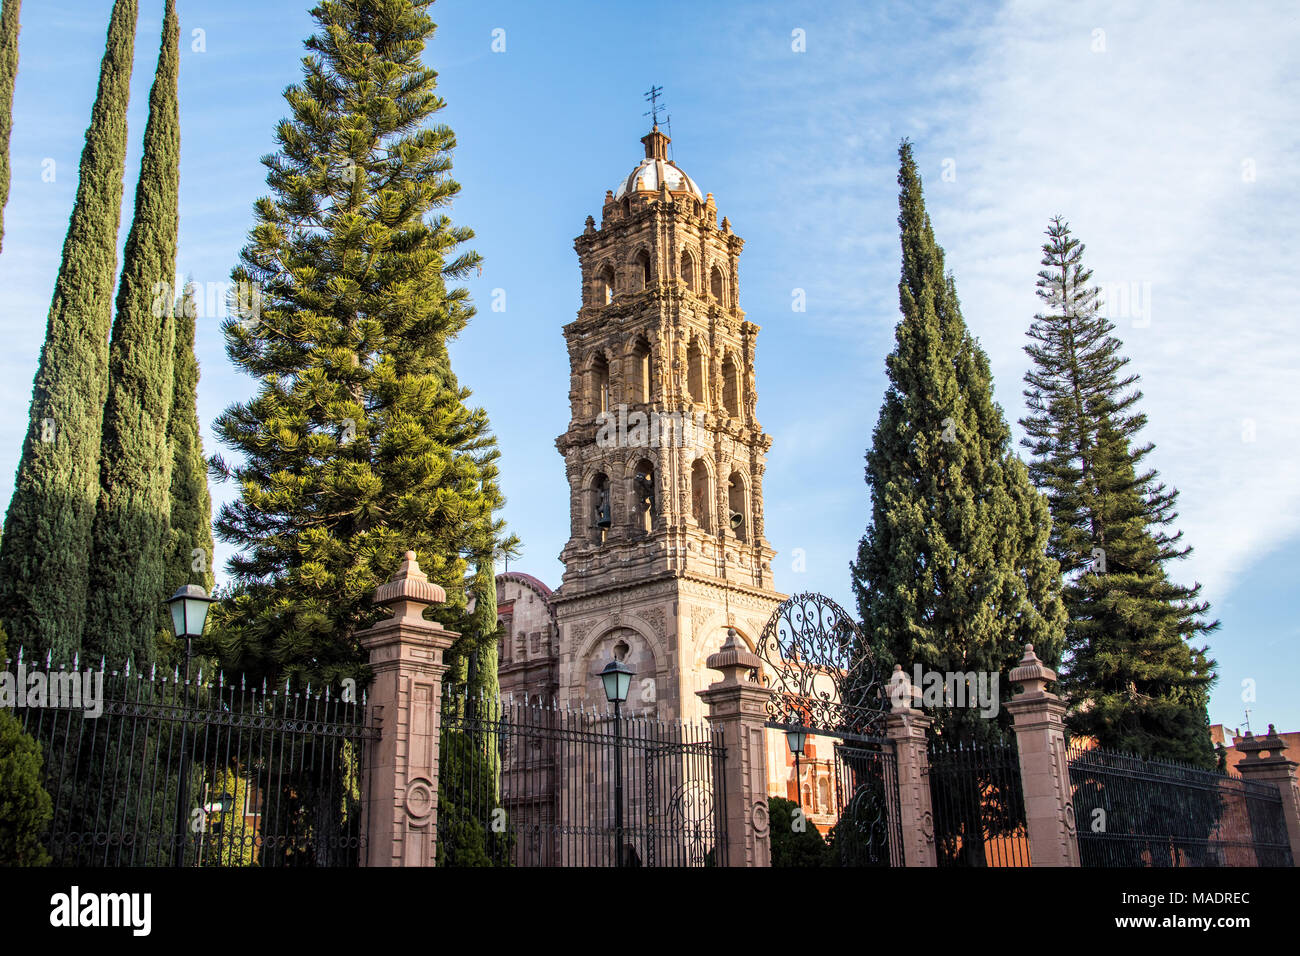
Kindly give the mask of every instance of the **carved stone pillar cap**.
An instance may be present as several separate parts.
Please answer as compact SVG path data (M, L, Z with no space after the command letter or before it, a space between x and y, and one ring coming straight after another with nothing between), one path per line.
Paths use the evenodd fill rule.
M414 551L406 551L402 564L397 573L390 581L377 587L374 597L375 604L390 605L402 602L425 605L446 603L446 592L441 586L429 581L425 573L419 568Z
M1242 763L1256 763L1269 761L1277 759L1284 759L1283 752L1287 749L1285 743L1276 733L1274 725L1270 724L1267 733L1260 737L1254 737L1249 731L1236 743L1236 748L1242 755ZM1265 758L1260 755L1264 752L1269 752L1269 757Z
M1017 667L1012 670L1009 676L1010 681L1014 684L1023 684L1026 693L1031 693L1042 690L1046 683L1057 679L1057 673L1044 665L1034 652L1033 644L1026 644L1024 654Z
M895 664L893 672L888 683L888 692L891 703L891 711L902 711L911 709L917 701L920 695L920 691L911 681L901 664Z
M710 669L721 671L729 677L735 672L761 668L762 664L761 660L744 646L733 628L728 628L727 635L719 651L709 656L706 661L706 666Z

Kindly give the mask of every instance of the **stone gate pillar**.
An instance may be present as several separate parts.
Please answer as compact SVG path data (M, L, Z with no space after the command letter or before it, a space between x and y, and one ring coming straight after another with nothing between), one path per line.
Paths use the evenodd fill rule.
M1235 746L1244 755L1235 768L1244 779L1256 782L1267 782L1275 784L1280 792L1283 813L1294 866L1300 864L1300 786L1297 782L1297 763L1285 757L1286 746L1270 723L1266 736L1259 738L1254 737L1248 732ZM1267 757L1261 755L1265 752L1269 753Z
M727 850L725 866L764 867L771 865L771 858L765 737L766 707L771 691L750 679L748 675L761 671L762 661L741 644L734 630L729 628L721 649L707 658L706 667L722 672L723 678L697 693L707 706L707 721L721 732L726 752L722 784L726 802Z
M1064 704L1059 697L1044 688L1058 676L1037 658L1032 644L1026 644L1024 656L1009 676L1011 683L1021 685L1023 692L1005 705L1013 717L1026 812L1031 864L1035 866L1080 866L1064 738Z
M439 736L444 652L459 635L423 618L424 607L445 602L446 593L420 570L414 552L408 551L396 576L375 590L374 603L391 607L393 615L358 635L374 674L368 697L368 718L380 727L380 739L371 743L364 797L367 813L367 843L364 866L433 866L435 859Z
M933 721L914 706L919 692L898 664L888 687L892 710L886 717L886 735L894 744L897 767L900 818L905 866L912 867L933 867L937 865L929 774L926 733Z

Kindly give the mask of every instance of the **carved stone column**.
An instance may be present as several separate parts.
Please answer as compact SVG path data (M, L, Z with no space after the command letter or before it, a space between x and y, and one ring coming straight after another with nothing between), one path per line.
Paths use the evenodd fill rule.
M433 866L435 861L440 717L444 652L459 635L423 618L424 607L445 602L446 593L420 570L414 552L408 551L396 576L376 590L374 602L391 607L393 615L358 635L362 646L367 650L374 677L368 696L369 718L380 726L380 740L372 742L364 797L368 813L365 866Z
M886 735L894 744L897 765L900 817L905 865L915 867L933 867L937 865L929 774L926 733L933 721L914 706L919 692L898 664L895 669L890 682L891 713L886 717Z
M726 753L722 782L726 801L727 849L725 866L764 867L771 865L771 857L765 741L766 703L772 692L749 679L749 674L761 668L762 662L739 641L734 630L730 628L721 649L707 658L706 667L722 672L723 678L697 693L707 706L707 721L721 731Z
M1023 692L1006 704L1013 717L1026 813L1031 862L1033 866L1080 866L1073 807L1071 801L1063 722L1065 707L1059 697L1045 690L1047 684L1056 679L1056 673L1042 664L1034 652L1032 644L1026 644L1023 658L1009 676L1012 683L1021 685Z
M1270 723L1266 736L1259 738L1254 737L1249 733L1235 746L1244 756L1235 768L1244 780L1274 784L1279 790L1287 835L1290 844L1293 866L1300 860L1300 787L1297 783L1297 763L1285 757L1286 746Z

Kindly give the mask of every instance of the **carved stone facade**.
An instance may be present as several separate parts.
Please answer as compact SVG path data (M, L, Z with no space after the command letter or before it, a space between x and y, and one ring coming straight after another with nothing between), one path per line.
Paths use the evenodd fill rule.
M560 587L546 597L552 621L555 701L564 707L606 707L598 673L613 656L626 661L637 673L626 711L664 718L702 719L704 706L696 694L714 679L706 665L732 626L750 648L783 595L774 590L771 566L775 553L764 537L762 481L770 440L756 419L755 347L758 330L739 307L738 259L744 243L717 214L716 203L667 157L668 138L656 127L642 139L646 156L604 201L599 228L590 216L575 243L580 265L582 300L576 319L563 328L571 362L569 427L556 441L570 485L571 533L560 555L565 567ZM503 611L513 599L503 650L502 689L524 693L523 676L542 693L540 674L515 656L521 627L513 621L525 583L507 574L497 580Z

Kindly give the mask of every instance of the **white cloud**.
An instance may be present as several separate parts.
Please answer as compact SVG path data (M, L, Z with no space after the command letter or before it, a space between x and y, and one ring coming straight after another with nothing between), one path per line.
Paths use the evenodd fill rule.
M1002 402L1011 416L1019 416L1025 320L1036 309L1030 282L1038 264L1037 238L1050 215L1061 212L1086 244L1097 282L1151 283L1151 320L1115 319L1134 370L1141 374L1149 425L1144 436L1158 445L1150 460L1181 493L1179 526L1196 551L1178 576L1203 581L1209 597L1223 596L1240 570L1300 530L1300 420L1293 397L1300 382L1300 350L1295 307L1278 294L1295 270L1280 226L1295 221L1296 135L1300 98L1289 57L1300 37L1295 21L1262 8L1206 7L1194 15L1175 5L1103 8L1012 4L978 33L971 85L978 94L946 140L957 145L958 183L926 180L931 212L971 322L990 353ZM1092 52L1095 28L1105 30L1106 52ZM1242 441L1248 419L1254 421L1255 441ZM1243 177L1246 161L1253 162L1255 182Z

